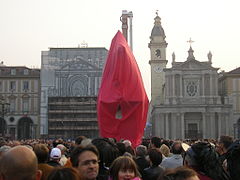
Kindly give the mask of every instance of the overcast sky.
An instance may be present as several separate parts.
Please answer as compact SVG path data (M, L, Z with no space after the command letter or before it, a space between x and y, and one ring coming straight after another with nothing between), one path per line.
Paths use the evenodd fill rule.
M171 55L174 50L176 57L176 61L185 61L187 57L187 52L190 45L186 42L191 37L194 42L192 45L194 51L195 58L200 61L207 61L207 54L210 50L213 55L212 59L214 67L218 67L222 70L229 71L239 66L240 58L240 48L239 44L240 40L240 1L236 0L128 0L123 0L119 1L113 0L0 0L0 61L9 66L24 65L28 67L36 67L40 68L41 60L41 51L46 50L50 47L76 47L84 41L88 43L88 47L104 47L109 49L112 39L118 30L121 30L121 26L120 17L123 10L133 11L133 51L143 77L147 93L150 95L150 67L148 63L150 56L150 51L148 47L149 37L153 26L156 9L158 10L166 36L166 40L168 44L167 51L168 67L171 67Z

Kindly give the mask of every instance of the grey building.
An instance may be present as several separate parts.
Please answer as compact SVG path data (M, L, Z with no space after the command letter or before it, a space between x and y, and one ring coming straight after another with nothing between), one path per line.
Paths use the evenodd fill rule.
M176 60L175 54L172 55L172 68L166 68L167 63L166 56L166 52L167 44L165 40L165 33L161 25L161 20L159 16L157 16L151 33L149 46L151 54L151 61L150 59L152 84L151 93L152 95L150 111L150 123L152 123L152 134L158 136L168 139L183 139L188 138L192 139L201 138L217 138L223 134L233 135L232 115L233 117L232 105L227 98L222 102L220 97L218 94L218 80L219 76L217 68L212 67L212 54L209 52L207 61L202 62L195 59L192 47L190 46L186 60L178 63Z
M48 101L50 97L81 97L96 96L101 82L102 72L105 62L108 51L104 48L91 48L85 47L83 48L50 48L49 51L42 51L41 66L41 111L40 115L41 125L41 135L48 135Z

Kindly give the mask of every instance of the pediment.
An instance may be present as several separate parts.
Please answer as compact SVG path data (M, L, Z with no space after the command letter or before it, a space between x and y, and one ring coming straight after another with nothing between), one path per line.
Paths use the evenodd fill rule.
M69 69L73 70L71 69L78 70L100 70L100 68L95 64L91 62L86 61L86 60L78 58L78 59L71 60L65 65L60 69L63 70L71 70Z
M187 61L186 61L179 66L178 65L178 69L192 69L190 70L195 69L212 69L211 65L207 63L196 61L198 60L189 60Z

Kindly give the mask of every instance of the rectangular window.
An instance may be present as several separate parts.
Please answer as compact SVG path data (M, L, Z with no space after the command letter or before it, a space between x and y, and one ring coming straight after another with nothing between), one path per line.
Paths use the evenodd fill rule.
M10 81L10 91L15 91L16 89L16 82L14 81Z
M28 91L29 89L29 82L27 81L23 81L23 89L24 91Z
M29 110L29 99L23 99L23 112L28 112Z
M0 82L0 92L2 92L3 88L3 84L1 80Z
M16 75L16 69L11 69L11 75Z
M10 112L15 112L15 108L16 104L15 103L15 99L10 99Z

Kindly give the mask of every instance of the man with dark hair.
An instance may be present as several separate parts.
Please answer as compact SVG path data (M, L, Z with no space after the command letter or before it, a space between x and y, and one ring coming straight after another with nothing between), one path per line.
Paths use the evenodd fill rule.
M72 152L70 158L73 167L74 167L77 169L80 175L82 180L96 180L99 170L99 155L98 151L95 146L91 145L89 145L84 147L80 146L75 147Z
M210 179L219 180L229 180L229 177L224 170L220 162L219 161L218 155L214 148L210 143L206 142L198 142L194 144L186 151L186 154L184 158L184 165L185 165L195 170L198 174L200 180L212 180Z
M173 156L164 158L161 164L161 166L162 166L167 169L181 167L179 166L183 166L183 159L181 153L182 155L183 150L181 144L181 142L180 141L176 141L172 144L171 149L172 155Z
M233 137L225 135L221 135L223 136L220 136L219 142L217 148L218 151L220 155L221 155L225 154L230 146L233 142Z
M152 137L150 143L151 148L160 148L161 144L161 139L158 137Z
M150 167L145 169L144 168L143 175L143 180L157 180L159 176L163 174L164 170L163 168L159 166L161 164L162 160L162 155L159 149L153 148L149 150L148 153L150 161Z
M36 156L33 151L28 148L24 146L17 146L12 148L4 154L0 160L0 179L3 180L40 180L41 176L41 171L37 169L37 160Z
M149 162L146 160L147 150L146 146L142 145L138 145L136 148L136 157L135 161L138 166L138 169L141 175L143 175L143 170L148 167L149 167Z

